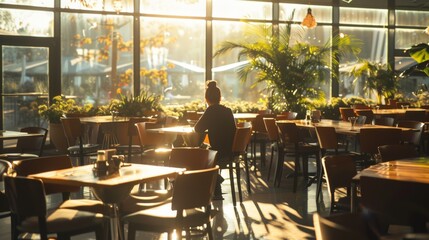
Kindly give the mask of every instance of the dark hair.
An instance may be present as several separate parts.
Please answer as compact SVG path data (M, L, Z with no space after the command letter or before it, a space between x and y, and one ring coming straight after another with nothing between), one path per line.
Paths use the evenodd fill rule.
M215 80L211 80L207 82L207 86L206 90L205 95L206 100L211 103L219 103L221 98L221 92L219 88L217 87L217 83Z

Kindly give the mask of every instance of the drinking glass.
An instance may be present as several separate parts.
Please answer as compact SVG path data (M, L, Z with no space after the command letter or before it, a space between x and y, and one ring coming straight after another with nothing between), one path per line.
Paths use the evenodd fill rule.
M355 117L349 117L349 120L351 124L351 130L354 130L354 128L357 118Z

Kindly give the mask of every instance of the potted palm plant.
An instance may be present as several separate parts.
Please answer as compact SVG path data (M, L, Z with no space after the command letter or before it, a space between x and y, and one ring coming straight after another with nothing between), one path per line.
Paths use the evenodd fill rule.
M377 96L377 103L382 105L382 98L389 99L393 97L397 90L398 84L397 79L394 72L389 65L370 61L362 59L357 62L359 63L352 69L353 70L349 73L355 77L354 83L356 83L360 77L364 77L367 79L364 83L364 90L371 91L375 91Z
M273 30L273 26L267 25L250 25L249 31L243 41L223 41L213 56L216 57L233 50L239 49L238 57L240 61L247 60L247 64L243 65L238 71L239 77L242 81L247 81L250 73L256 72L256 84L262 83L266 85L266 90L271 93L273 105L288 111L302 112L305 98L317 95L319 91L315 86L316 81L317 83L330 78L325 76L330 72L330 62L338 63L338 58L346 54L357 54L360 50L358 41L354 41L351 36L337 37L330 40L323 46L315 46L305 42L303 37L304 29L302 29L292 37L290 24L279 28L278 31ZM292 39L299 39L293 43ZM333 58L330 56L337 56Z

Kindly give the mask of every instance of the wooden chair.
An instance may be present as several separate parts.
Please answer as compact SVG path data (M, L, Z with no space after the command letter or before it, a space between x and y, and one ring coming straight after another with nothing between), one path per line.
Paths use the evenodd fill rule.
M44 172L56 170L65 169L73 167L72 163L68 155L57 155L55 156L50 156L28 159L16 161L13 162L13 169L17 176L23 176L25 177L29 175ZM107 213L109 209L107 209L101 201L88 199L70 199L70 193L80 191L80 187L70 186L58 184L46 183L44 185L45 193L47 195L60 193L62 196L62 202L59 208L66 208L79 210L88 211L99 213Z
M313 221L315 229L316 240L338 240L342 239L355 240L367 240L372 239L367 225L363 216L359 214L348 213L344 213L327 216L321 216L318 212L313 215Z
M10 210L9 205L7 201L7 198L4 191L0 190L0 219L5 218L10 216ZM12 169L12 164L8 161L0 159L0 183L3 183L3 176L5 175L9 175L13 168Z
M332 213L336 211L346 210L350 211L350 192L351 182L353 178L357 173L356 166L352 156L350 155L330 155L322 158L322 164L326 177L330 199L331 204L330 211ZM344 197L336 199L335 192L339 188L347 188L347 195Z
M303 174L306 180L308 177L308 156L315 156L316 159L317 169L318 172L320 168L320 151L319 146L311 145L303 142L299 133L300 132L298 128L295 123L289 122L285 123L277 123L279 131L281 146L279 149L279 161L277 165L276 174L274 185L279 187L280 183L281 177L282 176L284 156L289 153L295 156L294 163L294 179L293 192L296 192L297 184L297 178L299 174L300 164L300 158L302 157Z
M159 164L164 165L168 161L171 151L171 143L166 135L147 131L145 130L152 128L162 127L160 124L148 122L139 122L135 124L137 129L140 142L142 150L142 158L143 162L146 159L151 161L155 161L154 164Z
M168 232L170 240L175 229L178 235L178 239L182 239L182 231L185 230L189 235L191 227L204 226L203 235L208 235L208 239L213 239L210 221L214 213L211 206L211 201L214 191L219 168L217 167L202 170L188 171L177 176L174 182L173 195L171 203L167 203L160 206L136 212L123 217L123 221L128 224L128 240L132 240L136 238L136 231ZM190 239L192 236L185 236Z
M340 112L341 120L345 121L349 121L349 117L356 117L356 115L353 108L340 107L339 110Z
M355 109L355 112L357 116L366 116L366 119L365 124L372 124L374 119L374 114L372 110L370 109Z
M275 118L276 114L268 114L264 113L266 114L258 114L255 119L252 120L252 128L251 149L251 157L253 165L255 171L256 173L256 154L257 144L259 144L260 156L261 162L261 166L264 166L265 164L266 145L269 140L267 131L264 123L263 118Z
M278 128L276 124L277 119L273 118L263 118L265 126L267 130L268 137L271 142L271 150L269 168L267 176L267 180L269 181L271 173L272 165L274 157L274 152L278 151L280 138Z
M406 110L404 116L404 120L408 121L412 121L425 122L426 118L426 110Z
M363 162L362 163L363 167L367 167L371 160L375 162L378 158L378 147L383 145L398 144L401 142L402 130L398 128L362 128L360 131L359 138L360 150Z
M391 126L393 127L395 122L395 118L391 117L382 117L380 118L375 118L374 121L374 125Z
M22 132L33 133L38 134L42 134L42 136L29 137L23 138L18 138L16 145L12 150L16 152L9 152L4 154L0 154L0 158L10 161L22 159L32 158L42 156L47 136L48 130L44 128L40 127L26 127L19 130Z
M418 156L418 152L414 146L409 144L395 144L391 145L387 145L379 146L378 149L380 156L381 161L383 162L402 159L419 157Z
M17 230L16 235L13 236L13 239L18 239L18 233L39 233L42 240L48 240L48 234L56 233L59 239L69 239L70 236L89 232L96 232L96 239L106 239L107 236L104 235L105 220L102 214L90 213L90 212L68 209L56 209L48 212L47 208L45 191L43 183L41 180L23 177L17 177L5 176L4 180L6 193L11 211L13 220L16 224Z
M142 154L142 151L141 144L136 144L134 143L139 141L138 136L138 131L135 125L136 123L140 122L144 122L148 121L147 118L130 118L127 124L127 135L128 141L126 144L122 144L118 146L116 146L116 148L119 154L123 154L126 153L127 155L127 160L128 162L132 162L132 155L135 154Z
M220 169L228 169L229 173L230 183L233 206L236 206L236 196L234 178L234 169L236 176L236 180L240 202L242 202L241 177L241 173L240 162L243 161L245 166L247 181L247 189L250 194L250 183L249 170L247 158L247 147L250 142L252 131L252 127L237 127L234 137L232 149L232 154L231 158L224 161L218 161L217 163Z
M186 171L190 171L206 169L215 167L217 151L213 150L205 149L194 147L178 147L172 149L169 160L166 164L171 167L186 168ZM132 194L121 202L120 211L120 215L124 216L128 214L164 204L171 200L172 194L172 187L167 186L167 183L172 183L175 179L166 179L165 189L153 189L149 190L140 188L140 191Z
M424 130L425 124L424 122L414 121L399 121L397 125L398 127L402 127L414 129L416 131L403 131L401 141L405 144L410 144L414 146L417 150L420 155L421 144L422 146L422 135Z
M61 118L61 122L67 139L68 145L67 149L71 157L78 157L80 166L85 165L84 157L95 156L99 148L99 144L92 144L84 143L85 136L84 129L83 125L81 123L79 118L73 118Z

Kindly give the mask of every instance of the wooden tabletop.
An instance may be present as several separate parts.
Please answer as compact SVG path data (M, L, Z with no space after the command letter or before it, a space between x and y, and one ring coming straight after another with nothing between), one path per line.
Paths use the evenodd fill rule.
M112 116L108 115L106 116L96 116L84 117L80 117L81 124L82 123L100 124L107 123L115 123L128 122L130 119L130 117L124 117L116 116L114 119ZM148 118L150 117L146 118L149 120L153 120L153 118Z
M365 128L395 128L397 127L393 127L380 125L362 124L363 125L356 124L353 128L352 130L351 125L351 123L349 122L339 120L323 119L321 121L317 123L313 123L305 120L280 120L276 122L278 123L287 122L291 122L295 123L298 127L310 128L314 128L317 126L323 126L334 127L337 133L341 134L352 135L358 135L360 131L360 129ZM409 131L414 129L406 128L401 128L404 131Z
M160 133L179 134L190 134L195 133L194 129L192 126L188 125L178 125L180 126L165 127L159 128L147 129L145 130L149 132Z
M186 169L178 168L140 164L128 164L125 166L121 167L117 173L105 176L98 176L97 172L93 170L94 165L87 165L41 173L30 175L30 177L41 179L43 182L62 184L74 186L106 187L112 187L124 185L132 185L162 179L166 177L173 177Z
M427 109L415 108L401 109L403 108L399 108L395 109L374 109L372 110L375 116L376 115L404 115L406 111L428 111Z
M20 138L31 137L38 137L43 136L43 134L37 133L30 133L17 131L1 130L0 135L0 140L16 139Z
M384 179L389 179L403 181L424 183L429 185L429 157L421 157L419 158L405 159L401 160L385 162L377 164L365 169L358 174L355 178L358 178L362 176L366 176Z

